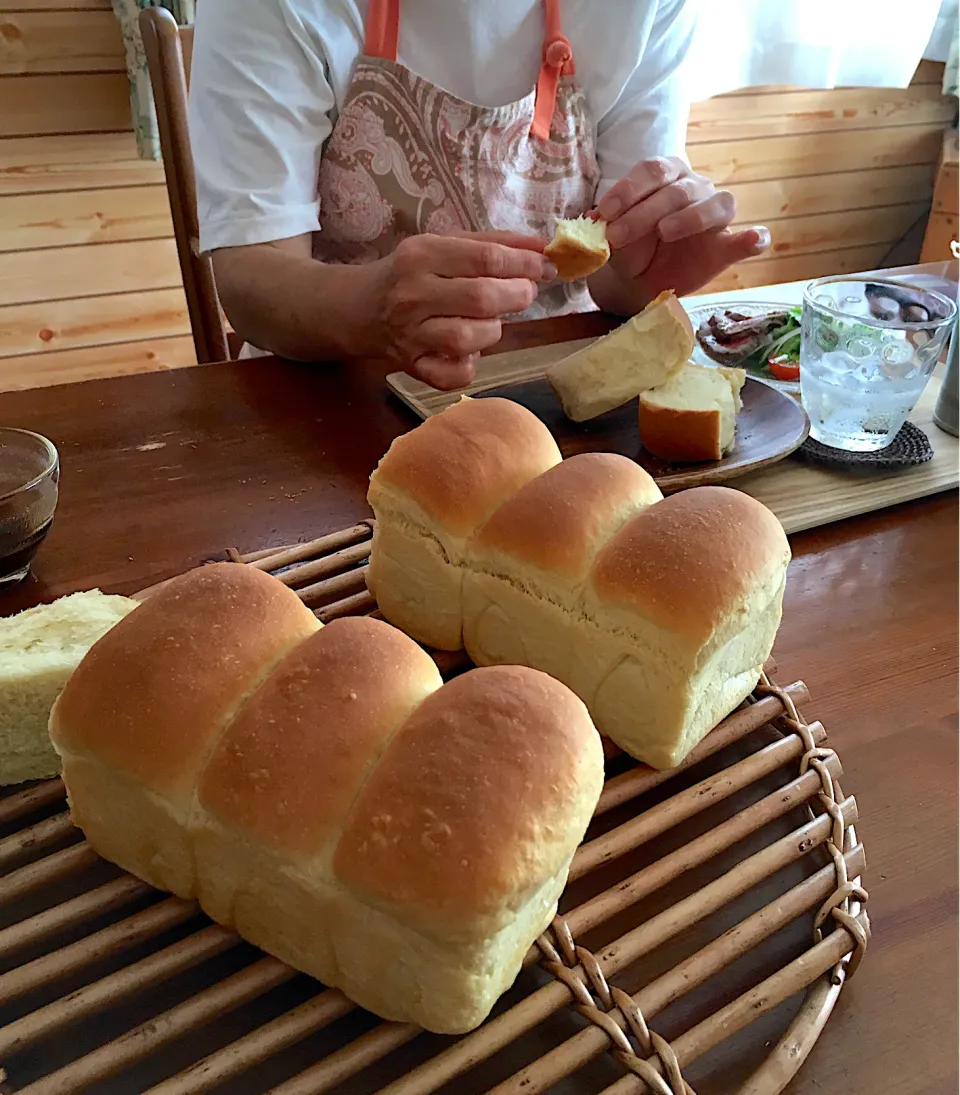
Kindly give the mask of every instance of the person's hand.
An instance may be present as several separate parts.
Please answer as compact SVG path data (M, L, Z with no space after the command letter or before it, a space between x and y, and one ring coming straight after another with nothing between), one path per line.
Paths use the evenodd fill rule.
M737 211L733 195L727 190L718 190L709 179L694 172L679 158L664 158L640 162L606 193L594 213L607 222L607 236L611 249L609 272L598 279L599 296L604 296L604 281L610 290L610 273L616 274L619 281L630 283L638 298L651 299L661 291L672 288L679 296L699 289L732 264L762 253L769 244L769 232L761 227L737 231L728 229Z
M442 391L464 387L473 380L480 351L497 343L501 336L501 317L523 311L536 299L539 283L556 277L556 271L542 255L545 241L523 235L499 233L468 233L446 236L423 234L404 239L390 256L373 265L372 334L384 355L395 361L401 369Z

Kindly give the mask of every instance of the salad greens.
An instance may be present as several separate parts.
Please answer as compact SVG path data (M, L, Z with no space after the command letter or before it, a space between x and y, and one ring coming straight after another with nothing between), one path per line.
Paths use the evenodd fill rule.
M792 308L790 316L785 324L771 333L771 342L767 347L761 348L760 352L766 360L784 355L793 360L799 360L799 354L801 329L801 308Z
M769 375L780 381L795 381L799 379L799 371L802 307L791 307L785 323L770 333L761 345L739 363L741 367L762 375Z

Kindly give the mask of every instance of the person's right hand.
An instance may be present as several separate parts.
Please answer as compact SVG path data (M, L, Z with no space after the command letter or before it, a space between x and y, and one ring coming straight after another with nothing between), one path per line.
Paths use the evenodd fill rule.
M501 317L525 310L536 299L539 283L554 279L557 270L543 256L544 240L517 234L493 232L444 236L425 234L405 238L391 255L370 267L373 279L372 320L374 340L400 368L437 389L452 390L472 382L479 352L495 344L501 337Z

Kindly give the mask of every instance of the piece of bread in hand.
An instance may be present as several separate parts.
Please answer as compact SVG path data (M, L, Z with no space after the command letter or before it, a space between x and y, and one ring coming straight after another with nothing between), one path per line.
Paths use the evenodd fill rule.
M0 620L0 785L8 785L30 780L54 777L60 770L60 760L50 741L47 727L51 710L66 681L88 651L100 637L137 606L138 601L93 590L73 594Z
M560 399L566 416L576 422L588 420L622 405L637 397L641 392L659 386L682 364L688 360L695 346L694 332L687 313L672 292L663 292L641 312L610 333L552 366L547 373L548 380Z
M584 278L599 270L610 258L610 249L606 237L606 222L581 216L574 219L567 219L558 221L553 239L545 249L544 254L556 266L559 278L568 282Z
M736 418L742 406L740 394L746 375L743 369L706 366L689 362L683 365L658 387L640 394L638 418L641 443L646 450L665 461L680 462L718 461L734 446Z
M527 482L561 461L561 454L547 427L525 407L502 398L462 399L394 441L372 475L367 497L377 519L367 583L387 619L417 640L440 649L456 650L462 647L462 566L467 544L475 529Z
M662 499L662 493L648 473L634 461L617 454L586 453L570 457L524 486L478 529L469 546L463 582L464 643L473 661L479 665L520 663L546 672L561 681L570 679L574 629L580 615L579 598L595 554L631 516Z

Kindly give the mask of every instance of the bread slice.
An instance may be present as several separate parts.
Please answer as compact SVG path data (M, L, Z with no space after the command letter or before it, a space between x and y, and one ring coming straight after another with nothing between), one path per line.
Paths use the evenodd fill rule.
M64 597L50 604L41 605L0 621L0 785L16 784L28 780L54 777L60 770L60 761L50 741L47 727L51 709L68 678L93 644L139 603L125 597L105 595L96 589Z
M743 369L705 366L688 362L671 375L661 386L640 394L638 417L640 437L645 450L662 459L677 462L717 461L732 448L735 440L736 417L742 406L740 395L746 375Z
M644 391L661 385L677 368L688 360L695 344L693 328L685 310L672 292L668 291L661 294L640 313L609 334L554 365L546 375L561 402L567 417L578 422L587 420L627 403Z
M557 223L554 238L544 251L545 256L556 265L560 279L568 282L587 277L604 265L610 257L610 249L606 237L606 222L581 216L575 219L562 220Z

